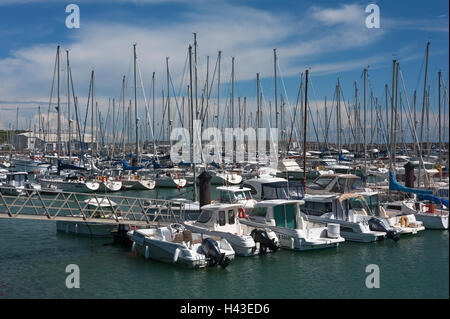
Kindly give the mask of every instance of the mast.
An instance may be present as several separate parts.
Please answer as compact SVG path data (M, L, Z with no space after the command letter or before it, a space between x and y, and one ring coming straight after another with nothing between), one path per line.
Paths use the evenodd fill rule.
M366 102L367 96L367 70L365 67L364 72L364 185L366 185L367 171L367 138L366 133L367 133L366 129L367 123L366 125L367 119L366 120L367 104L367 100Z
M191 152L191 161L193 165L194 182L193 187L193 199L194 203L197 199L196 178L196 167L194 158L194 154L195 150L193 149L194 143L193 137L194 133L193 131L194 117L193 103L192 74L192 47L193 46L189 45L189 56L190 78L190 87L189 85L190 91L190 105L191 111L190 113L191 117L190 121L191 129L190 140L191 148L190 146Z
M275 115L276 121L275 126L278 131L278 116L277 97L277 67L276 69L277 61L276 48L273 49L274 53L274 76L275 92L274 96L275 108Z
M420 149L419 147L420 153L419 160L418 177L417 186L419 189L420 185L420 179L421 167L423 164L422 156L423 154L422 148L423 150L423 129L424 117L426 98L427 78L428 65L429 49L430 42L427 42L426 51L426 62L425 67L424 84L424 88L422 108L421 132L420 135Z
M218 77L217 94L217 115L216 113L217 119L217 128L219 125L219 119L220 101L220 75L221 57L221 51L218 51Z
M153 106L152 114L152 133L153 141L154 155L156 155L155 136L155 72L153 72L152 77L152 108Z
M169 65L168 63L169 57L166 57L166 61L167 77L167 100L168 124L168 139L171 147L170 135L171 131L171 127L170 108L170 87L169 83L170 79L169 69Z
M59 161L61 154L61 127L60 106L60 47L58 44L57 49L57 157Z
M122 119L123 117L122 136L122 151L124 157L125 155L125 136L126 132L125 130L126 124L125 105L125 75L123 76L122 85L122 104L123 114Z
M337 103L337 132L338 150L338 154L341 154L341 123L340 96L340 82L338 77L336 89Z
M92 92L91 101L91 160L92 160L94 156L93 152L94 152L94 110L94 70L92 70L91 73Z
M232 82L231 99L231 127L234 128L234 57L232 57Z
M195 109L196 113L195 117L197 120L198 116L198 98L197 79L197 39L196 37L197 33L193 33L194 35L194 59L195 77Z
M137 61L136 52L136 44L133 44L134 54L134 89L135 109L135 127L136 143L135 147L136 159L136 164L138 163L139 159L139 149L138 130L138 122L137 103L137 87L136 82L137 84L136 73L136 59Z
M441 162L441 152L442 148L441 123L441 71L439 71L438 74L438 119L439 123L438 127L439 141L439 154L438 163L440 166ZM442 169L440 169L440 180L442 180Z
M308 86L308 82L309 70L307 69L305 73L305 96L304 111L304 115L303 136L303 181L304 193L306 193L306 139L307 115L307 100Z
M70 71L69 58L69 52L70 51L66 50L67 68L67 96L68 116L68 131L69 129L68 136L68 140L67 144L69 157L69 163L71 160L72 153L71 142L71 125L72 119L71 121L70 104L70 78L70 74L69 69Z

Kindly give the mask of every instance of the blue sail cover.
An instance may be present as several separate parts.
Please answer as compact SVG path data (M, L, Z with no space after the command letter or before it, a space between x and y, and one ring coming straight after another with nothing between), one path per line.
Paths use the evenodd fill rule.
M406 187L398 183L395 178L392 171L389 174L389 190L398 191L400 191L406 193L413 193L421 195L431 195L433 191L429 190L425 190L417 189Z
M427 200L431 201L436 204L441 204L447 207L448 209L449 205L449 200L446 200L446 199L431 195L419 195L418 197L419 201Z
M339 153L339 160L342 161L350 162L353 160L343 157L342 153Z
M122 159L123 169L124 170L138 170L143 168L143 166L129 166L126 162L126 161Z

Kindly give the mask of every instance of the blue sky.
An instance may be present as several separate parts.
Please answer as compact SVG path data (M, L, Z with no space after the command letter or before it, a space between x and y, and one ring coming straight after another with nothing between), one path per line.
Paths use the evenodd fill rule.
M269 100L273 103L274 88L273 73L273 48L277 48L280 71L279 93L287 94L292 110L297 93L300 73L309 68L314 92L310 91L311 108L323 112L323 98L333 99L333 92L338 76L342 85L345 99L353 103L353 88L355 80L362 91L362 70L368 66L371 87L377 97L382 98L385 83L391 84L392 61L394 57L399 60L410 100L414 89L419 91L420 102L423 89L423 64L426 42L431 41L429 74L432 96L432 110L437 110L437 71L442 70L444 81L448 81L449 18L448 1L352 1L279 1L257 0L242 1L224 0L121 0L117 1L95 0L64 1L50 0L0 0L0 106L4 111L0 121L0 128L15 122L16 107L20 108L19 122L25 126L27 120L34 118L39 104L45 113L48 107L55 54L57 44L70 51L72 72L83 115L89 84L90 71L94 68L96 73L96 94L100 109L106 114L109 97L119 99L122 75L131 76L132 44L137 42L138 60L147 99L149 95L152 71L156 72L158 101L165 86L165 60L168 55L175 88L186 88L188 77L182 78L188 47L193 41L192 32L197 32L199 61L199 82L203 84L206 78L206 56L210 56L210 73L216 64L217 51L222 50L221 77L221 102L223 109L230 90L228 81L231 77L231 57L235 56L236 96L247 97L249 105L254 105L256 93L256 72L261 74L263 94L267 113ZM65 27L65 6L70 3L78 3L81 14L81 29L69 29ZM376 3L380 8L381 29L368 29L363 22L368 14L363 10L369 3ZM127 85L127 96L131 98L132 86L130 81ZM212 101L217 97L215 89L211 94ZM139 112L144 113L143 105Z

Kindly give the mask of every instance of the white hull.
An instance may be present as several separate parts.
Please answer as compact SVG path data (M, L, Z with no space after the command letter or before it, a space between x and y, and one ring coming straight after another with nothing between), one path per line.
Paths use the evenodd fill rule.
M99 184L99 188L98 191L105 192L116 192L121 190L122 188L122 182L120 181L111 181L107 180L109 181L104 181Z
M149 190L154 189L156 184L154 180L148 179L133 179L127 180L123 179L122 182L122 189L129 190Z
M56 180L46 179L40 179L39 181L43 188L50 189L51 185L55 186L65 192L75 192L90 193L95 192L99 190L100 184L96 182L69 181Z
M448 229L448 214L446 215L429 214L425 213L417 213L416 215L415 213L416 220L417 220L422 222L425 229L438 229L443 230Z
M184 179L176 179L166 176L155 177L156 187L179 188L181 188L186 186L187 181Z

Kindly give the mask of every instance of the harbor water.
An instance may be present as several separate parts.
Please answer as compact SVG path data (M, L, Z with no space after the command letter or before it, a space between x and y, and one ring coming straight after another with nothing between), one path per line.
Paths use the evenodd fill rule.
M302 252L285 250L263 256L247 257L237 257L225 270L218 267L194 270L146 259L131 252L130 247L111 244L112 240L82 237L56 232L55 221L36 221L0 219L0 298L199 298L352 298L449 298L449 232L426 230L416 235L401 238L398 242L387 240L368 244L345 242L335 249ZM164 189L142 192L122 192L127 196L170 198L192 190L192 188L178 189ZM66 284L66 267L70 264L77 264L80 270L80 289L67 289ZM380 288L367 288L366 279L370 274L365 268L373 263L379 267ZM212 197L218 196L215 191Z

